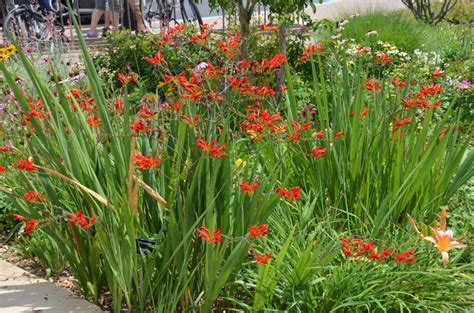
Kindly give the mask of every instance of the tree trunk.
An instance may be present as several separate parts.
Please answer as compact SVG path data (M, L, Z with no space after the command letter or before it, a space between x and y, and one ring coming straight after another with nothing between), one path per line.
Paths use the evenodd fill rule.
M286 57L287 47L286 41L287 27L287 23L288 22L284 21L279 29L279 52L285 55ZM277 87L278 89L276 95L276 99L277 103L280 101L282 96L281 87L285 85L285 64L283 64L280 68L277 79Z
M240 31L242 38L241 46L242 58L245 59L248 57L248 38L250 34L250 25L251 17L253 12L249 12L244 6L239 4L239 13Z

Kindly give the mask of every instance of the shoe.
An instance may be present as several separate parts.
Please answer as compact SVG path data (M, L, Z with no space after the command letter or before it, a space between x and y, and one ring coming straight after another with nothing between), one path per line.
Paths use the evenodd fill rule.
M95 39L99 38L99 34L98 32L94 32L90 31L92 32L87 32L86 35L86 37L91 39Z

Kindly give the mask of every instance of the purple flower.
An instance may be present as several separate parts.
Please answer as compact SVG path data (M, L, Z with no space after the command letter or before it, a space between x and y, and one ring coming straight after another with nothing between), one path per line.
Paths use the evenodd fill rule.
M465 80L461 82L456 85L456 88L459 89L469 89L471 87L471 83L467 80Z

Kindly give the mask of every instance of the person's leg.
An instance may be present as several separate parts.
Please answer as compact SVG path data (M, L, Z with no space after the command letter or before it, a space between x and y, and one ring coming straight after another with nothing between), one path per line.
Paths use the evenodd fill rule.
M91 32L96 32L97 26L99 21L101 17L104 12L103 10L94 9L92 13L91 22Z
M104 29L108 29L106 28L110 27L111 23L112 14L110 10L107 10L105 13L105 18Z
M120 19L120 0L109 0L109 8L112 26L113 30L117 30L119 25Z
M134 10L137 22L138 31L144 31L145 26L144 26L141 12L140 3L139 5L140 1L138 0L129 0L130 4L133 9Z
M89 33L87 34L92 36L97 33L96 29L99 21L101 17L105 11L105 0L96 0L95 3L95 7L92 13L91 22L91 29Z

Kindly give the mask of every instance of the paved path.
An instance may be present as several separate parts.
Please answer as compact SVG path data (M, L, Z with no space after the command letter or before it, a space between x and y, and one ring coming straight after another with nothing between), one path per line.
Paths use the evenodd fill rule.
M103 312L96 306L53 284L35 276L5 261L0 260L0 313L18 313L23 312L46 313L67 313L71 312L76 313L96 313Z

